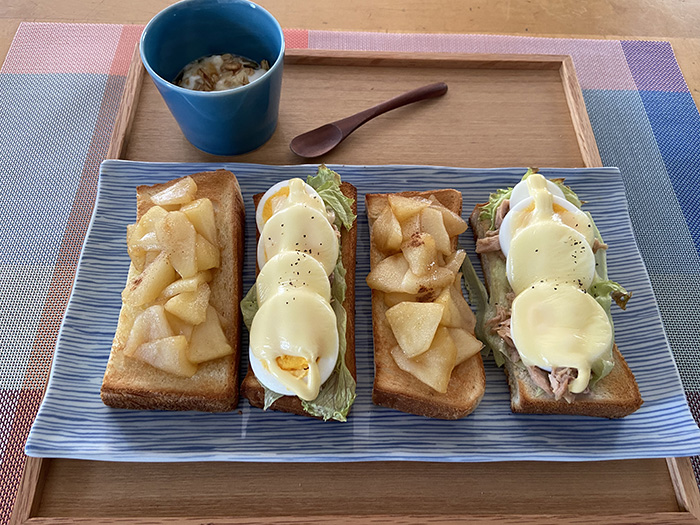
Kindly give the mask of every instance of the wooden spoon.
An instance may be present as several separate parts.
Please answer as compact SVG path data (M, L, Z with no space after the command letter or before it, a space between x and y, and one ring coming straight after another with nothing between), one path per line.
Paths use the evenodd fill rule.
M412 90L348 117L325 125L297 136L290 143L290 149L299 156L309 158L317 157L329 152L360 126L372 119L391 110L422 100L441 96L445 94L448 88L445 83L440 82L428 85Z

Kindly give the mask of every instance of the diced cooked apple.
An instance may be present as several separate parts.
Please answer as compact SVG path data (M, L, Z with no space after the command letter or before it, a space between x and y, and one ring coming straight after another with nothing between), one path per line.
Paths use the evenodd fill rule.
M145 266L147 266L153 263L158 256L159 256L161 252L157 251L147 251L145 257Z
M206 198L202 198L193 201L183 206L180 210L185 213L197 232L213 245L218 246L218 239L214 208L210 199Z
M449 333L455 345L457 352L456 361L456 365L458 365L480 352L483 347L483 343L477 339L474 335L462 328L448 328Z
M430 272L422 276L417 276L409 270L404 275L399 291L411 294L418 294L423 297L428 296L436 296L439 290L449 285L454 280L454 273L444 267L434 266Z
M147 210L138 222L133 231L133 240L139 240L149 233L154 233L159 222L164 219L168 212L163 208L159 206L153 206Z
M130 281L122 293L122 300L132 306L140 306L154 301L166 287L174 281L177 275L169 259L165 253L161 253L149 264L147 264L144 270Z
M435 303L402 302L388 309L385 314L386 318L399 345L408 358L418 356L429 349L442 316L443 306Z
M435 266L437 259L437 251L435 242L431 235L427 233L418 233L402 243L401 248L402 252L408 263L410 271L418 276L426 275Z
M151 197L151 200L154 204L162 206L179 205L186 204L192 201L197 192L197 188L196 184L192 178L188 176L180 180L171 186L157 193Z
M166 311L166 316L171 327L173 332L174 333L170 335L181 335L185 336L188 341L190 340L194 327L193 325L181 319L177 316L171 313Z
M187 340L183 335L178 335L160 339L142 344L135 350L133 357L149 364L154 367L174 375L182 377L191 377L197 372L197 365L190 362L187 358Z
M392 194L388 195L388 201L396 218L401 222L419 213L430 205L430 201L419 197L408 197Z
M394 359L398 366L438 392L443 393L447 392L451 374L456 362L457 352L456 346L451 337L446 327L440 327L436 332L431 346L428 351L414 358L410 358L403 352L399 346L394 347L391 352Z
M445 255L452 253L452 246L444 224L441 212L434 208L426 208L421 213L421 220L422 230L427 233L428 233L434 238L437 250Z
M400 223L394 215L390 206L386 206L372 226L372 241L377 249L381 252L386 253L392 253L399 250L402 242L402 233Z
M470 332L473 333L476 325L476 318L474 313L465 299L462 290L461 282L462 274L458 273L451 288L451 292L453 301L460 313L463 324L462 326Z
M130 356L135 352L138 347L144 343L174 335L173 331L167 318L163 306L159 305L154 305L141 312L135 319L125 346L124 353Z
M437 209L442 213L443 221L446 230L449 236L451 237L459 235L465 232L468 227L467 223L457 214L440 204L431 206Z
M220 266L220 251L218 247L207 240L204 236L197 234L196 238L195 247L197 270L201 272L208 269L217 268Z
M189 344L188 356L190 361L194 363L199 363L219 358L233 353L233 349L227 340L222 328L218 314L215 308L211 305L207 307L206 318L204 322L194 327Z
M392 307L402 302L416 302L418 296L415 294L409 294L402 292L385 292L384 295L384 302L388 307Z
M421 233L421 214L417 214L410 217L401 222L402 236L403 243L407 241L413 236Z
M435 299L435 303L443 305L443 311L442 318L440 322L441 325L447 327L463 327L463 321L462 316L452 296L452 286L447 286L442 291L439 296Z
M400 253L382 260L371 270L366 279L367 284L370 288L386 292L398 291L402 291L402 283L408 270L408 264L403 255Z
M167 311L177 316L181 319L193 325L197 325L205 321L210 294L210 289L207 283L200 284L195 292L185 292L177 295L169 299L164 306Z
M127 250L132 263L138 271L142 271L145 267L146 251L139 245L133 242L134 231L136 228L136 224L127 225L127 232L126 236L127 242Z
M167 253L174 269L184 278L188 278L194 276L197 272L197 265L195 247L197 234L192 224L184 213L179 211L169 212L169 213L158 225L156 233L161 246L163 253Z
M195 292L200 284L210 282L212 279L212 275L210 271L200 271L193 277L185 279L178 279L166 287L159 296L160 299L167 299L184 292Z
M457 274L460 270L466 256L466 251L460 249L446 257L444 267L450 270L453 274Z

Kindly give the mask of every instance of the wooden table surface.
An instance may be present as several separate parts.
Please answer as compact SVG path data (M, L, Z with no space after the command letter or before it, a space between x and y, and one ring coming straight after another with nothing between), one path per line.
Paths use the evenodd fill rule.
M279 21L283 27L323 30L448 33L475 33L584 38L642 39L669 40L697 105L700 101L700 3L696 0L471 0L257 0L259 4L268 9ZM173 2L165 0L1 0L0 5L0 56L4 58L20 21L116 23L144 24L159 11Z

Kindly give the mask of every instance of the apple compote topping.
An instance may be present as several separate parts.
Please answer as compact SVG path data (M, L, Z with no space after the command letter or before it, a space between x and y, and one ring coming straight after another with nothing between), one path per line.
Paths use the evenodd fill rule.
M244 57L227 53L222 55L214 55L200 58L191 62L183 68L176 78L174 83L179 86L188 89L200 91L218 91L230 89L246 85L264 74L269 68L268 60L262 60L260 64Z
M367 278L368 285L379 292L387 308L385 316L397 344L390 352L398 366L438 392L446 393L453 369L480 351L483 345L474 336L475 317L462 294L460 268L466 255L464 251L453 249L454 239L468 228L461 217L445 207L432 194L429 199L389 195L388 202L372 225L371 235L373 247L385 257L372 269Z
M122 300L129 309L133 322L123 350L126 355L178 376L190 377L196 373L199 363L230 355L233 351L224 333L218 312L210 303L210 283L216 270L220 265L220 253L213 203L207 198L196 199L197 186L192 178L186 177L151 197L152 206L137 223L127 226L127 246L132 265L132 276L122 294Z

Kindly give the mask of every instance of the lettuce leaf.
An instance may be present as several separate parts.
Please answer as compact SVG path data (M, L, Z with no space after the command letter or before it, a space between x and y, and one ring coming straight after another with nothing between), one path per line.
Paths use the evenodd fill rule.
M495 229L496 212L504 200L509 199L512 193L513 188L511 187L505 189L499 189L494 193L490 194L488 203L482 207L479 216L479 220L490 220L490 230Z
M333 210L335 218L333 223L340 229L342 225L347 229L351 228L356 218L352 210L352 205L354 200L345 196L340 189L341 180L340 175L321 164L316 175L307 177L307 183L316 190L327 206Z
M462 266L462 272L465 285L469 298L469 303L475 310L476 319L475 332L475 336L485 345L486 351L486 356L491 351L498 366L504 365L504 357L502 348L505 344L502 339L485 328L485 320L495 315L495 310L489 302L488 293L484 285L479 279L469 257L466 257Z
M250 331L253 319L258 309L256 286L255 283L250 289L242 300L240 306L243 320L249 332Z
M311 415L325 420L332 419L346 422L348 413L356 397L356 383L345 362L346 346L347 314L342 304L345 299L347 285L345 281L346 271L342 262L341 249L333 273L333 280L331 288L331 305L336 315L339 344L339 353L336 365L328 380L322 385L318 396L313 401L302 401L302 407ZM315 188L327 206L332 209L335 215L335 226L350 228L356 218L352 211L353 200L346 197L340 191L340 175L321 165L316 176L307 178L307 182ZM254 317L258 309L256 288L254 284L240 303L243 319L249 331ZM265 410L284 395L273 391L262 385L265 393L264 408Z
M343 422L347 420L347 415L356 397L356 383L345 362L346 346L346 341L345 337L347 321L347 316L342 304L334 297L332 303L336 316L339 335L339 353L335 368L328 380L323 384L316 399L312 401L302 401L302 407L310 414L324 420L333 419Z

